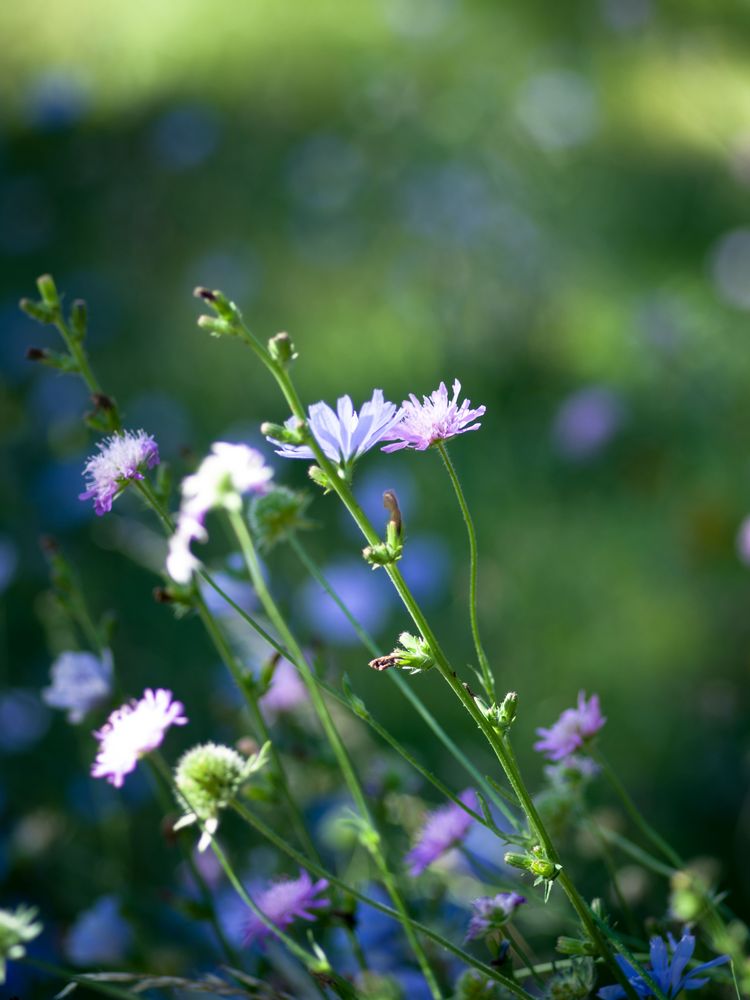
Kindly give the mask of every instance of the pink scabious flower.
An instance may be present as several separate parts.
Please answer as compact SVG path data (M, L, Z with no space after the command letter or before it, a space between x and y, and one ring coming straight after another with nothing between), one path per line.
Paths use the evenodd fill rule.
M419 835L418 841L405 857L409 872L413 876L417 876L444 854L463 840L474 820L466 811L456 804L451 802L428 813ZM464 805L476 812L479 810L478 798L474 789L467 789L457 796Z
M470 401L464 400L459 407L458 398L461 388L460 382L456 379L453 383L453 395L450 399L444 382L429 396L424 396L421 404L413 393L403 403L400 422L384 438L395 443L386 446L381 450L388 452L409 448L422 451L441 441L446 441L464 432L476 430L481 426L477 419L484 415L487 408L483 405L472 409Z
M182 499L175 532L170 540L166 564L167 572L177 582L187 584L200 563L191 550L192 541L206 541L208 537L204 524L207 513L217 507L236 511L242 508L242 496L248 493L265 494L274 472L265 464L264 457L258 450L245 445L217 442L212 445L211 452L201 463L195 473L185 478L182 484Z
M144 471L152 468L159 463L158 447L154 438L141 429L135 432L127 430L112 435L98 443L99 453L88 459L83 471L87 489L78 496L82 500L94 499L94 511L99 517L110 511L115 498L130 481L144 479Z
M466 940L473 940L486 937L499 931L510 919L518 907L526 903L526 898L514 892L502 892L492 897L481 897L474 900L471 905L473 913L467 931Z
M354 408L351 398L347 395L338 398L336 412L326 403L321 401L310 406L308 413L309 427L318 444L330 461L339 464L344 464L354 461L385 438L399 421L401 412L396 405L385 400L382 389L375 389L370 400L364 403L358 413ZM315 455L310 446L286 444L269 437L269 441L277 446L277 454L287 458L314 459ZM285 427L293 431L297 426L297 418L291 417L285 423Z
M581 749L604 726L606 719L601 713L598 695L593 695L587 702L584 691L579 691L577 708L566 709L555 723L549 729L541 728L537 729L537 734L543 738L534 744L534 749L544 753L550 761L559 761Z
M141 756L161 745L166 731L171 725L185 725L189 720L183 715L184 707L181 702L172 700L172 693L164 689L146 689L142 698L124 705L112 712L104 726L93 734L101 744L91 771L92 777L104 777L115 787L122 787L126 775L134 770Z
M317 918L314 911L324 909L330 906L329 900L317 898L330 885L326 879L320 879L313 883L308 873L300 869L299 879L283 879L273 883L253 901L267 918L281 930L285 929L298 919L313 921ZM274 932L261 921L254 912L250 917L245 929L244 944L261 943Z

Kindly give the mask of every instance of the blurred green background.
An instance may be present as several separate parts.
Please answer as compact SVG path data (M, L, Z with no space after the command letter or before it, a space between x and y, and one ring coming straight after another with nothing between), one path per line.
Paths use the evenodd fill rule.
M748 696L750 573L736 554L736 530L750 506L750 10L728 0L571 0L566 4L456 0L371 0L298 2L27 0L0 8L2 132L0 136L0 406L4 452L2 477L5 681L35 691L46 683L51 652L37 612L46 574L37 536L53 532L80 568L97 609L118 608L115 653L129 689L168 684L189 706L211 692L213 655L195 623L179 622L150 600L154 575L116 550L142 551L137 504L127 497L101 522L76 497L91 438L79 421L87 400L76 382L25 362L25 349L55 341L16 310L38 274L50 270L66 295L89 300L93 362L131 424L152 432L179 473L218 436L258 438L258 423L286 416L274 386L240 345L212 340L195 326L194 284L221 287L241 304L249 325L262 337L288 329L301 353L294 372L307 402L350 392L357 406L378 385L393 401L459 377L472 403L488 405L482 430L455 441L452 451L474 510L481 547L481 616L501 688L520 691L517 747L532 781L542 770L531 748L535 727L552 721L581 688L600 693L608 722L604 746L646 811L684 854L717 856L738 909L748 891ZM379 518L377 495L391 485L402 495L409 534L419 542L426 598L449 651L460 665L472 659L466 616L467 555L463 525L436 455L367 456L357 480ZM268 561L306 640L322 639L333 676L346 669L377 714L457 785L462 779L357 648L329 637L290 553ZM37 875L16 873L18 823L40 810L65 809L61 757L75 743L61 717L43 739L4 747L5 868L13 886L36 885ZM359 545L330 498L315 498L310 546L323 563L356 564ZM471 750L475 738L436 677L413 680L446 724ZM375 579L375 627L387 647L407 621ZM304 465L278 461L285 482L304 483Z

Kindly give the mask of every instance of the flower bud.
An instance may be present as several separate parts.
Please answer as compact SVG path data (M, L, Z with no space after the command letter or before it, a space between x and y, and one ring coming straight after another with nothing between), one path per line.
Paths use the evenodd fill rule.
M250 509L250 522L253 533L257 538L261 550L267 551L277 544L290 538L296 531L312 528L312 523L303 516L310 502L310 494L294 491L279 485L266 494L255 498Z
M308 469L308 475L311 480L319 486L323 488L325 493L329 492L333 489L328 476L318 465L311 465Z
M54 322L56 317L56 313L54 309L42 302L36 302L28 298L24 298L19 301L19 306L21 310L33 319L43 324L50 324Z
M273 443L300 445L305 444L308 440L308 433L307 428L304 422L296 418L290 418L285 425L268 422L262 423L260 429L262 434L266 437L272 439Z
M43 303L56 311L59 307L59 297L54 280L50 274L41 275L37 280L37 286Z
M37 937L42 931L42 924L36 921L38 910L34 907L19 905L14 910L0 909L0 984L5 982L5 968L7 958L13 960L23 958L26 952L25 944Z
M210 316L204 314L198 317L197 324L202 329L206 329L211 335L216 337L225 336L234 336L235 330L231 322L226 319Z
M516 692L508 692L497 710L497 721L499 726L505 729L510 728L516 718L518 702L518 696Z
M87 310L87 303L81 299L76 299L72 304L70 314L70 325L74 335L77 340L82 341L85 337L87 329L87 321L88 317Z
M232 325L242 318L236 305L232 302L219 290L212 290L199 286L194 289L194 296L210 304L220 318L229 321Z
M536 877L538 881L551 881L558 877L561 866L547 858L541 846L537 844L524 854L513 852L507 852L504 857L505 863L511 866L528 872Z
M418 673L426 671L434 665L435 661L427 641L422 637L414 636L404 631L399 637L400 648L395 649L388 655L376 658L369 662L369 667L382 672L392 667L399 667L410 673Z
M386 526L386 541L366 546L362 551L363 557L375 570L379 567L393 564L402 558L403 551L402 530L402 518L396 495L393 490L386 490L383 495L383 504L389 511L391 516Z
M287 332L281 332L272 337L268 342L268 350L273 360L282 367L286 368L292 361L296 360L298 356L293 343Z
M584 956L596 954L596 947L589 939L581 939L561 936L557 938L556 949L561 954L572 956Z

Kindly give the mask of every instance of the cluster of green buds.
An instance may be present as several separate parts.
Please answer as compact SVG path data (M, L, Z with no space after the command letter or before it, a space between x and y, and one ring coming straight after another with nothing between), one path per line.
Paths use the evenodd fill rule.
M235 303L231 301L219 290L212 290L199 286L194 289L194 296L210 306L214 312L214 316L202 315L198 318L198 326L208 331L214 337L228 336L239 336L241 331L242 317L240 310Z
M507 852L504 857L505 863L535 876L534 885L545 884L545 902L549 897L552 884L562 871L562 866L549 858L541 845L535 844L525 853Z
M393 564L402 558L403 550L403 522L396 494L393 490L386 490L383 495L383 504L390 514L386 527L386 540L363 548L363 557L371 565L374 571L379 567Z
M297 418L291 418L283 425L270 422L263 422L260 427L260 431L264 436L282 444L301 445L307 444L310 439L310 433L305 422Z
M209 846L218 827L219 813L230 805L250 776L265 765L271 745L267 742L260 750L249 757L244 757L229 747L212 743L206 743L188 750L180 759L175 770L175 782L179 803L185 810L184 815L173 825L175 830L200 822L203 831L198 846L199 851L203 851Z
M473 970L466 970L457 981L455 987L455 1000L509 1000L511 994L505 990L502 985L481 975Z
M25 954L25 945L39 935L43 929L41 924L36 920L37 908L21 905L12 910L0 909L0 985L5 982L7 961L21 959Z
M508 692L500 704L494 703L487 707L477 701L485 717L499 735L504 736L510 729L516 718L518 702L518 696L516 692Z
M393 667L401 668L412 674L423 672L434 666L435 660L427 641L421 636L415 636L407 632L402 632L399 637L400 646L396 648L389 654L374 659L369 662L370 667L379 671L384 671Z
M267 552L280 542L287 540L298 531L308 529L314 526L304 516L311 499L309 493L297 492L282 486L277 486L264 495L256 497L250 506L250 522L253 533L262 551Z

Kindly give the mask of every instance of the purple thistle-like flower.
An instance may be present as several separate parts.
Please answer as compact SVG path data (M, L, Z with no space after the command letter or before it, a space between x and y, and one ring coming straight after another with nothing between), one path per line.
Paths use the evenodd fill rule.
M453 383L453 395L450 399L444 381L429 397L424 395L422 404L413 393L403 404L400 421L385 438L395 443L383 447L383 452L391 452L405 448L410 448L423 451L439 441L446 441L459 434L477 429L482 425L476 420L484 415L487 408L483 405L472 410L470 401L464 400L458 407L458 397L462 387L457 378Z
M206 515L212 508L221 507L231 510L241 510L241 496L248 493L260 495L266 492L274 473L258 450L243 444L217 442L212 445L210 454L203 460L195 473L185 478L182 484L182 500L175 531L169 542L166 570L176 582L187 584L200 564L190 549L193 541L207 541L208 537L204 524Z
M153 468L159 461L158 447L154 438L141 429L135 432L126 430L115 434L98 443L99 453L88 459L83 471L87 489L78 496L80 500L94 499L94 511L99 517L110 511L115 497L130 481L143 479L145 470Z
M358 458L373 447L389 434L400 419L401 412L396 405L385 400L382 389L375 389L370 400L364 403L359 412L355 411L351 398L347 395L338 398L336 412L326 403L322 401L309 406L308 421L310 430L328 459L338 464L345 464ZM285 444L269 436L268 440L277 446L277 454L288 458L315 459L314 453L309 446ZM293 416L284 423L287 428L296 430L297 420Z
M142 698L125 705L112 712L104 726L93 734L101 744L91 771L92 777L104 777L115 787L121 787L126 775L133 771L141 756L161 745L166 731L171 725L183 725L188 722L181 702L172 700L172 693L164 689L146 689Z
M587 702L584 691L579 691L577 708L566 709L555 723L549 729L541 728L537 729L537 734L543 738L534 744L534 749L544 753L550 761L559 761L580 749L605 725L606 718L602 716L598 696L593 694Z
M100 658L90 652L72 651L62 652L51 665L51 685L42 690L42 697L46 704L54 708L67 710L67 718L70 723L80 723L85 715L107 698L112 689L113 663L111 652L106 649Z
M272 884L254 900L259 909L279 928L283 930L299 918L313 922L316 918L315 911L330 907L330 900L317 898L330 885L326 879L320 879L313 883L308 873L300 869L299 879L283 879ZM256 942L260 943L273 934L272 930L265 925L254 912L247 922L244 940L246 946Z
M468 928L466 936L467 941L486 937L500 930L510 919L518 907L526 903L526 898L514 892L502 892L492 897L479 897L471 903L473 913Z
M726 963L730 960L727 954L693 967L689 972L685 971L692 957L695 947L695 937L685 932L678 943L670 933L667 942L661 937L655 936L650 939L650 967L645 971L666 997L675 998L684 990L690 991L698 989L707 984L709 980L700 976L705 970ZM647 982L623 956L615 955L616 959L634 991L641 997L651 997L655 995ZM603 1000L619 1000L626 997L625 991L621 985L611 985L599 990L597 996Z
M456 804L451 802L428 813L416 844L408 853L405 859L410 875L415 876L420 874L440 857L463 840L474 820L466 811ZM473 789L466 789L458 797L463 804L474 811L479 811L478 797Z

